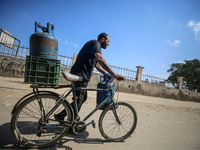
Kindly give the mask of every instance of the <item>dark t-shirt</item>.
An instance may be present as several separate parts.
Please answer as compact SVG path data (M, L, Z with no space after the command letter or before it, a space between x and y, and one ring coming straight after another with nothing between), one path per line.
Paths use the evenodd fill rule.
M70 73L77 75L82 76L84 80L85 81L89 82L90 79L95 65L96 63L96 58L94 54L97 53L101 53L101 47L100 43L96 40L92 40L90 41L89 41L83 46L78 55L77 59L75 63L72 67Z

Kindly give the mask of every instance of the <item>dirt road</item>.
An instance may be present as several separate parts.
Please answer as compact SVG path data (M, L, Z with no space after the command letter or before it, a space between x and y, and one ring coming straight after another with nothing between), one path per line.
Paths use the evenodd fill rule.
M101 149L110 150L120 150L124 149L129 150L200 150L200 103L178 101L176 100L144 96L133 94L119 93L119 101L125 101L131 104L136 110L138 117L138 121L136 129L132 135L128 139L123 142L118 143L108 142L100 135L98 128L98 119L101 111L97 111L97 113L90 118L96 122L96 128L94 129L89 125L87 129L81 136L78 136L67 134L61 142L47 149L60 150L103 150ZM10 113L15 103L24 95L33 92L29 84L24 84L23 79L0 77L0 140L0 149L27 149L22 147L18 146L10 131ZM96 92L88 92L88 99L81 109L81 116L84 116L95 107L96 99ZM61 94L63 90L58 90L50 89Z

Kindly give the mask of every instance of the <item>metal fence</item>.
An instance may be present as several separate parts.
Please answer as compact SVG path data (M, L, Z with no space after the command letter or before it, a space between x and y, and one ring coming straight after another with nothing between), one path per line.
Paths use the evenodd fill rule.
M60 60L61 64L61 66L69 68L71 68L73 60L73 58L68 56L58 55L58 60Z
M119 67L113 66L115 65L110 65L110 66L112 69L116 74L120 74L126 76L126 78L132 80L136 80L136 77L137 71L125 68Z
M14 45L13 48L8 47L9 45L10 44L0 42L0 54L3 55L15 57L24 59L27 57L25 56L29 54L29 48L27 47L23 47Z
M23 47L14 45L13 47L17 47L14 49L10 49L12 48L7 47L8 44L0 42L0 54L3 55L15 57L19 58L26 59L26 56L29 55L29 48L27 47ZM126 78L132 80L136 80L137 71L121 67L113 65L109 65L116 74L120 74L126 76ZM154 83L164 85L166 85L165 79L160 78L148 75L143 74L142 77L142 81L150 83ZM63 55L58 55L58 60L62 61L61 62L61 66L69 68L71 68L73 60L73 57L71 57ZM95 68L94 71L95 73L99 73ZM15 50L18 49L18 51Z
M142 77L142 79L141 80L148 83L152 83L161 85L166 86L166 79L161 78L153 76L143 74Z
M29 48L27 47L18 46L14 45L15 49L12 49L7 46L8 44L0 42L0 54L3 55L15 57L19 58L26 59L26 56L29 55ZM136 79L136 74L137 72L133 70L124 68L122 67L111 65L110 66L113 70L115 73L125 75L127 79L134 80ZM58 60L62 61L61 62L61 66L69 68L71 68L73 60L73 58L68 56L62 55L58 55ZM99 73L95 68L94 71L95 73ZM14 50L17 49L18 49L18 51Z
M112 65L109 65L113 71L117 74L123 75L126 76L127 79L132 80L136 80L136 74L137 72L133 70L121 67ZM95 73L99 73L95 68L94 71Z
M19 40L6 31L2 29L0 29L0 44L1 48L3 45L3 48L2 53L5 54L11 54L9 53L15 54L15 56L17 55L19 48L20 44L20 40Z

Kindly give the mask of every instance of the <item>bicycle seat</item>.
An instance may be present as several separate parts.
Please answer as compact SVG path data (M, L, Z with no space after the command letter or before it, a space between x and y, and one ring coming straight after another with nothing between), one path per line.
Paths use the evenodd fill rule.
M68 72L63 71L62 74L63 76L66 80L74 82L79 81L83 81L83 78L80 76L72 74Z

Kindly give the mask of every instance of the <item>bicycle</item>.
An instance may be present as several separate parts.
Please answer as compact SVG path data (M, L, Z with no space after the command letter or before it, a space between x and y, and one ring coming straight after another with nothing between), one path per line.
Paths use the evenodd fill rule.
M66 80L71 81L71 84L66 85L62 85L54 88L65 88L67 87L71 89L65 91L62 95L49 91L40 91L37 89L43 86L41 85L32 85L33 92L22 97L15 105L11 113L12 114L11 123L11 130L18 143L31 148L42 148L50 146L58 142L68 131L70 127L75 134L82 134L86 129L88 125L92 124L93 128L95 128L95 124L94 119L88 123L86 122L92 115L109 101L111 100L111 102L102 112L99 118L98 127L99 125L99 130L102 136L109 141L116 142L122 141L129 137L134 131L136 127L137 121L137 115L135 110L130 104L123 102L117 102L113 97L118 89L118 87L114 93L111 88L107 89L94 89L78 87L75 87L73 83L75 81L80 81L83 79L81 77L64 72L63 71L63 75ZM108 97L98 105L81 121L78 112L76 99L75 90L100 91L105 91L110 92L110 96ZM62 120L56 120L53 115L62 111L62 110L66 110L67 116ZM74 106L74 111L70 103L66 99L70 94L71 92L73 96ZM113 78L109 82L109 86L113 80Z

